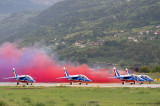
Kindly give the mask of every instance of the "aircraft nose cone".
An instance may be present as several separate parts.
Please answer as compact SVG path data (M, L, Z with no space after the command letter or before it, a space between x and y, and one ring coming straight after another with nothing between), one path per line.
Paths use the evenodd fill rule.
M92 81L90 79L86 79L86 81Z
M34 80L30 81L33 82L37 82Z
M150 79L150 81L155 81L152 79Z
M143 79L139 78L138 81L145 81Z

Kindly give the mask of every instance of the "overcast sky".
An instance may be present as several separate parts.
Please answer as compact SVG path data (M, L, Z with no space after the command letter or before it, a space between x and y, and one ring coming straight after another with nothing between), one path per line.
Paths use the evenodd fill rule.
M63 1L61 0L31 0L32 2L41 4L50 5L51 5L58 1Z
M47 8L55 3L59 1L63 1L61 0L0 0L0 15L3 14L10 14L23 11L26 10L42 10Z

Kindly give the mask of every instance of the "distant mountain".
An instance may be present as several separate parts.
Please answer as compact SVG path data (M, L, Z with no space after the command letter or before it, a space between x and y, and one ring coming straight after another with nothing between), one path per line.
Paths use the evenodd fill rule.
M104 30L109 27L112 27L114 24L114 27L121 29L126 28L133 28L142 27L148 25L150 25L155 22L155 24L160 24L160 18L159 20L160 14L160 5L159 1L155 0L150 1L144 0L129 0L131 1L125 0L108 0L110 1L102 0L67 0L65 1L54 5L45 11L41 12L36 18L35 16L35 22L42 25L49 25L54 26L58 23L59 25L60 23L64 25L74 23L74 25L79 25L81 21L86 21L86 22L90 21L91 24L96 22L97 24L92 27L97 27ZM87 25L90 23L86 23ZM73 27L72 24L71 27Z
M160 64L160 39L158 34L160 33L159 29L160 23L160 2L157 0L65 0L55 4L49 8L39 13L34 14L23 14L19 21L19 14L12 15L12 16L4 20L0 21L0 35L3 39L0 40L1 43L5 41L13 41L17 39L21 39L20 45L23 46L39 41L44 40L48 46L50 46L57 51L59 55L62 60L66 59L72 61L78 61L81 63L87 63L93 61L107 62L111 63L115 63L123 65L130 65L132 64L137 65L156 64Z
M24 34L29 32L25 32L31 30L30 28L32 27L26 27L32 25L30 22L29 24L27 20L32 17L36 16L39 13L35 11L22 11L24 12L15 13L10 16L6 18L1 21L0 22L0 42L8 41L13 42L15 38L18 38L22 36L26 36ZM21 33L22 34L18 34L19 30Z

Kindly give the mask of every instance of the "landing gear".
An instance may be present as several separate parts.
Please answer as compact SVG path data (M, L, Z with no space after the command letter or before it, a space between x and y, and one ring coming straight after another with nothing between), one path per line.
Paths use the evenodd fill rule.
M19 85L19 82L17 82L17 85Z
M124 85L124 82L122 82L122 85Z
M134 83L129 83L132 85Z
M88 85L88 82L85 84Z
M142 82L140 82L140 85L144 83Z
M32 86L32 83L31 84Z
M135 82L132 83L135 84Z
M81 85L81 82L78 84Z
M151 82L148 83L151 84Z
M28 86L28 81L27 84Z
M72 85L72 82L70 82L70 85Z

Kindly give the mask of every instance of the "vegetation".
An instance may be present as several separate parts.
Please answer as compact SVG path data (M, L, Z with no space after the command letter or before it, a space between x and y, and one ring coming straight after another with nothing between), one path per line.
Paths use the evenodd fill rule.
M117 62L112 59L108 60L111 62L117 63L121 65L122 66L126 65L135 64L135 66L139 66L143 64L145 65L149 65L149 63L160 63L160 55L159 56L160 50L160 46L152 44L153 43L147 43L141 42L137 43L125 41L108 41L104 42L104 45L97 47L90 48L78 50L79 49L74 50L70 49L65 51L66 54L62 54L65 52L60 52L60 54L63 59L67 57L69 59L79 59L80 56L84 58L80 58L81 60L81 61L85 62L86 60L86 58L96 58L98 61L98 58L109 57L116 57L117 59ZM119 60L124 60L122 61L118 61ZM159 58L157 58L158 56Z
M160 2L157 0L129 0L131 1L123 0L65 0L55 4L51 7L39 13L25 14L21 17L19 22L19 14L15 14L8 18L4 20L0 21L0 30L1 44L5 41L13 41L19 39L21 39L19 43L21 47L28 45L34 45L35 42L44 41L46 45L50 47L55 51L57 51L61 60L77 61L81 63L89 63L92 61L98 61L103 62L120 64L122 66L126 66L130 65L137 66L155 64L160 64L160 40L159 36L160 16Z
M68 105L66 106L89 105L101 106L112 105L160 105L159 96L160 96L159 89L160 88L88 88L60 87L42 88L44 87L28 87L24 88L10 87L0 87L0 105L4 106L11 105L30 105L41 106L56 105L61 106Z
M160 72L160 66L157 66L151 71L156 72Z
M150 66L141 66L139 70L139 72L143 72L148 73L152 72L153 73L160 72L160 66L156 66L153 68L148 67Z
M140 68L140 72L144 72L147 73L151 72L151 70L149 66L141 66Z

